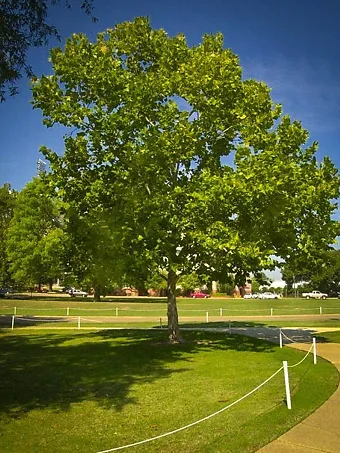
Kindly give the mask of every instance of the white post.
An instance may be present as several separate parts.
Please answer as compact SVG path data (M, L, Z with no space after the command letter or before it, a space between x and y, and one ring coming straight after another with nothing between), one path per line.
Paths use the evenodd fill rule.
M220 308L220 315L222 318L223 314L223 310L224 309Z
M273 308L271 308L271 316L273 316Z
M14 326L15 316L12 316L11 330L15 329L14 328Z
M283 346L282 332L280 328L279 336L280 344L280 348L284 347Z
M290 391L289 380L288 369L288 365L287 361L283 361L284 376L285 382L286 395L287 407L289 409L291 409L291 400Z
M313 337L313 348L314 364L318 363L317 362L316 346L316 339L317 338Z
M69 316L69 307L67 307L67 316Z
M78 329L80 329L80 316L78 316Z
M14 307L14 315L18 314L17 313L17 307Z
M206 312L206 321L208 324L209 320L209 314L210 313Z
M320 315L322 315L322 307L320 307Z
M118 307L116 307L116 316L118 316Z

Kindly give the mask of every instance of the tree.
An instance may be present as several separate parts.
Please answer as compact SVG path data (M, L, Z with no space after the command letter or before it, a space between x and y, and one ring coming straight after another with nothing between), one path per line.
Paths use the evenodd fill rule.
M329 294L335 294L340 291L340 251L331 248L327 250L320 250L314 253L312 257L308 260L297 260L292 263L290 262L285 264L282 272L283 278L287 283L288 287L291 287L293 283L301 282L305 282L305 286L307 285L308 290L316 289Z
M18 90L16 84L17 80L21 78L23 71L28 77L33 76L32 68L26 63L27 51L32 47L36 47L48 44L50 37L54 36L60 39L57 28L46 23L49 7L60 2L60 0L0 0L0 100L4 102L7 89L11 95L17 94ZM80 6L87 14L92 15L92 0L81 0ZM66 0L67 7L71 8L71 2Z
M253 293L257 293L260 292L260 287L266 286L270 286L272 282L265 274L264 272L259 272L255 277L255 275L250 279L252 287L252 291Z
M0 189L0 257L0 286L7 286L11 284L11 278L9 270L9 263L7 255L6 245L7 237L7 233L11 219L12 219L17 195L15 191L10 188L12 187L8 184L4 184Z
M88 212L86 215L80 215L73 205L69 205L65 212L65 231L67 232L68 244L65 254L66 260L66 268L77 281L90 288L94 288L94 300L99 301L101 295L104 295L107 287L116 282L121 276L123 271L121 266L123 250L117 234L114 219L109 218L98 213L96 214Z
M61 275L63 268L64 247L66 239L62 226L58 204L55 200L48 197L48 189L43 178L35 178L18 194L13 217L10 223L7 234L7 252L10 263L10 270L16 282L22 284L38 284L40 290L42 282L52 284L53 280Z
M60 197L77 204L79 210L87 212L93 204L120 217L122 242L132 250L137 250L143 261L166 274L168 294L168 324L170 341L180 341L175 290L178 279L183 274L209 275L211 280L224 281L225 275L233 275L236 284L242 284L250 274L275 266L275 257L287 257L300 250L307 255L315 244L322 246L333 241L340 228L330 217L337 205L329 201L339 196L339 174L328 158L319 165L314 157L318 144L306 147L308 134L299 123L281 115L281 107L273 104L266 84L252 80L242 80L242 72L237 56L223 46L223 35L204 35L201 45L189 48L183 35L169 37L164 30L153 30L145 17L134 21L119 24L113 29L99 35L94 44L82 35L74 35L68 40L64 49L52 49L51 56L54 74L40 79L33 88L34 107L42 109L45 125L50 127L59 122L73 130L65 140L65 152L61 156L43 146L42 151L51 164L52 175ZM225 156L235 157L233 165L227 165Z
M181 288L182 292L183 293L187 295L191 292L198 288L202 287L202 283L197 275L193 271L193 273L186 275L181 275L179 279L178 280L178 284Z

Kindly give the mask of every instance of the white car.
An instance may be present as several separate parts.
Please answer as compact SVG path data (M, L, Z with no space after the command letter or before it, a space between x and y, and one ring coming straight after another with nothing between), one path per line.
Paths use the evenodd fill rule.
M76 289L72 289L69 291L69 295L72 297L80 296L83 297L87 297L88 295L88 293L84 291Z
M282 295L273 293L267 292L265 292L258 295L259 300L260 299L278 299L282 297L280 296Z
M259 298L259 294L258 293L255 293L251 294L246 294L242 297L245 299L255 299Z

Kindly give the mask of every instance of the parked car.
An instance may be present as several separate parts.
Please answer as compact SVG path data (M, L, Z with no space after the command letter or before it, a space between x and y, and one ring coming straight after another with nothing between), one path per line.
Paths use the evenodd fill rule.
M317 299L326 299L328 296L328 294L324 293L319 292L321 291L314 290L313 291L305 293L302 293L302 297L308 299L312 298Z
M75 288L68 286L67 287L63 287L62 290L62 292L67 293L71 293L69 292L75 289Z
M10 292L8 288L3 288L5 287L1 288L0 289L0 298L5 298L8 293L9 295L9 291Z
M251 294L246 294L242 297L245 299L255 299L259 298L259 294L258 293L255 293Z
M209 298L210 296L210 294L209 293L199 292L194 292L190 294L190 297L195 298Z
M260 299L278 299L282 297L280 296L282 295L273 293L267 292L265 292L258 295L259 300Z
M83 297L87 297L88 295L88 293L84 291L77 289L71 288L73 289L69 290L68 294L72 297L80 296Z

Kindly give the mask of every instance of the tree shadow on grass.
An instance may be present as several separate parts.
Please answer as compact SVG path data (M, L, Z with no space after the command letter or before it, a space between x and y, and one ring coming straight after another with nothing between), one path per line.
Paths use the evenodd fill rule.
M44 316L44 317L32 315L27 315L23 316L15 316L13 328L18 329L18 328L35 327L40 327L46 324L55 324L57 325L61 323L73 323L73 326L75 326L77 321L72 317L50 316ZM0 329L8 329L12 327L13 315L0 315Z
M213 332L185 332L187 342L183 344L171 345L167 343L166 332L117 331L110 330L88 333L37 333L0 335L0 414L5 414L10 417L20 417L34 409L48 409L64 411L69 410L72 404L87 401L93 401L100 406L120 411L125 405L138 403L133 396L131 386L151 383L156 380L169 378L173 373L182 373L188 371L190 364L194 359L194 355L202 351L226 350L230 349L247 352L274 352L274 345L252 338L239 336L235 337Z
M227 333L231 335L244 335L262 340L269 341L276 344L280 344L280 330L282 333L282 344L299 343L310 343L315 335L315 330L296 328L283 329L273 325L256 321L234 321L230 322L218 321L219 322L199 323L191 323L181 324L181 328L190 330L193 329L199 329L206 331L214 330Z

